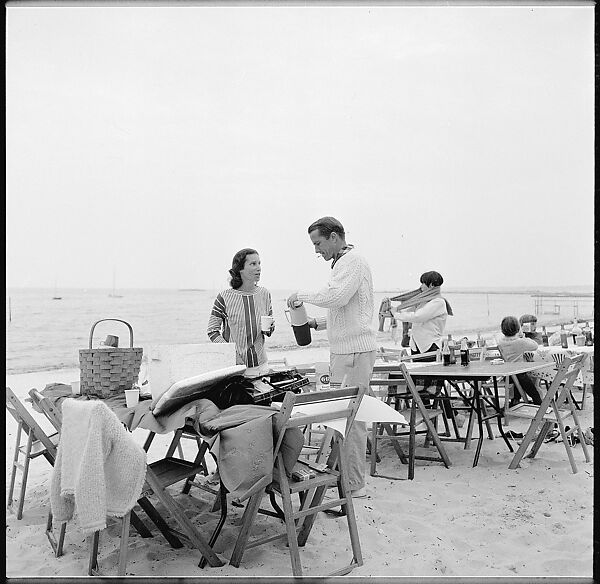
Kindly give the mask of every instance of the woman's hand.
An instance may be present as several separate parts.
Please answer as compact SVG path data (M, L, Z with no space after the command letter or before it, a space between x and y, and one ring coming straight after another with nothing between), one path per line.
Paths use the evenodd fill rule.
M270 327L269 331L262 331L263 335L269 337L272 335L275 329L275 325L274 322L273 322Z
M307 323L308 321L309 328L317 329L317 325L316 320L317 319L309 317Z

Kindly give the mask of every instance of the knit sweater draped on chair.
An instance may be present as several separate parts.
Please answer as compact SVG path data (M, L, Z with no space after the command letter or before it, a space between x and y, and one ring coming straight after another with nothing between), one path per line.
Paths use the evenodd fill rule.
M146 474L146 452L135 441L108 406L99 400L85 401L66 399L62 407L62 426L56 461L51 481L50 500L53 516L59 521L71 520L75 512L83 532L91 532L106 528L106 515L121 517L133 508L142 491Z

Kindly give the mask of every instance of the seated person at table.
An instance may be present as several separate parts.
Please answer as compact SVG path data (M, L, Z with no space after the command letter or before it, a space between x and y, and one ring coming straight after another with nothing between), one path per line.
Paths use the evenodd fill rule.
M529 339L533 339L539 345L543 345L542 337L541 333L536 331L537 317L533 315L529 314L524 314L519 318L519 322L522 330L525 337Z
M515 316L505 316L501 323L501 329L503 336L497 339L498 348L506 362L519 362L524 361L523 353L527 352L533 352L537 350L538 346L535 340L526 338L520 330L519 322ZM532 378L526 373L521 373L516 376L523 390L531 399L534 404L539 405L542 401L540 394ZM517 394L512 400L510 406L515 405L520 399Z

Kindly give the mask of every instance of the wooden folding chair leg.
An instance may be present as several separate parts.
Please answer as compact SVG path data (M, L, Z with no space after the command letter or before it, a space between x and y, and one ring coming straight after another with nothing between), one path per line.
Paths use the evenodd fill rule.
M565 430L564 425L558 414L558 409L556 406L556 402L552 402L552 406L555 411L557 415L557 423L562 440L564 444L571 467L574 474L576 474L578 471L572 451L568 441L568 436Z
M20 493L19 500L17 515L17 519L19 520L22 518L25 496L30 461L30 457L33 441L33 433L29 432L23 467L22 481Z
M536 438L531 450L527 456L529 458L534 458L539 450L548 432L552 427L553 423L547 420L542 426L542 427Z
M126 574L127 559L128 553L128 545L129 533L130 519L131 515L129 511L122 519L121 539L120 544L119 562L118 569L118 576L125 576Z
M53 526L53 517L51 509L48 514L46 528L45 532L48 539L55 554L55 557L59 557L63 555L63 549L67 523L62 521L60 528L58 540L54 535Z
M284 517L287 536L287 540L290 556L293 576L296 577L302 576L302 568L299 553L299 549L296 528L296 523L293 517L293 510L291 498L289 490L289 484L283 463L282 455L278 453L278 463L282 469L279 475L279 479L281 486L281 494L284 513Z
M13 458L11 478L10 486L8 495L7 508L12 508L15 483L16 479L16 474L19 463L20 441L22 429L22 422L19 422L17 430L14 455Z
M260 506L261 500L265 492L265 489L261 489L260 491L251 496L246 505L242 518L242 526L234 547L230 562L234 567L239 567L243 555L249 538L252 525L253 525Z
M88 576L97 575L98 573L98 561L97 561L99 541L99 531L95 531L91 537L90 546L90 554L88 568Z

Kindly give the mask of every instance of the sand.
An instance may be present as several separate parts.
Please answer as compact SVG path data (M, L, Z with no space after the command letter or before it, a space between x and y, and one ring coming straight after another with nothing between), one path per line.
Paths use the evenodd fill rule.
M474 447L465 451L462 444L445 442L453 466L447 469L441 464L417 461L415 479L406 481L407 471L389 445L381 445L378 472L401 480L370 477L367 469L367 499L354 499L364 563L353 571L351 576L482 577L592 577L593 461L585 464L580 444L574 450L579 472L573 475L562 443L544 444L535 460L525 459L518 470L508 470L511 456L501 438L485 439L478 467L472 468ZM31 463L23 518L19 522L11 512L6 517L6 574L10 577L47 577L84 576L87 572L89 544L76 521L68 524L64 556L55 559L44 532L49 503L50 466L42 457ZM214 549L226 563L223 567L198 569L199 551L190 548L172 549L154 527L155 537L145 540L132 530L127 574L138 576L201 577L249 577L292 576L288 551L283 542L271 543L246 552L239 569L227 564L240 525L241 510L229 505L228 520ZM301 556L305 575L325 575L350 561L350 548L344 519L320 514ZM210 511L211 495L199 489L192 489L192 497L182 495L172 486L172 493L203 533L210 534L218 516ZM7 384L23 399L32 386L42 390L46 383L71 381L79 377L76 369L7 376ZM101 533L99 559L101 573L110 577L117 574L120 523L110 520L108 529ZM318 349L285 353L290 364L327 359L327 350ZM8 490L16 430L12 417L7 413L6 469ZM163 456L171 436L158 436L148 454L150 461ZM593 426L594 396L590 396L581 415L583 427ZM526 424L513 419L508 429L524 432ZM258 515L260 524L273 526L277 520ZM147 432L138 429L132 434L142 444ZM186 440L185 451L193 456L193 444ZM49 430L49 424L39 415L42 425Z

